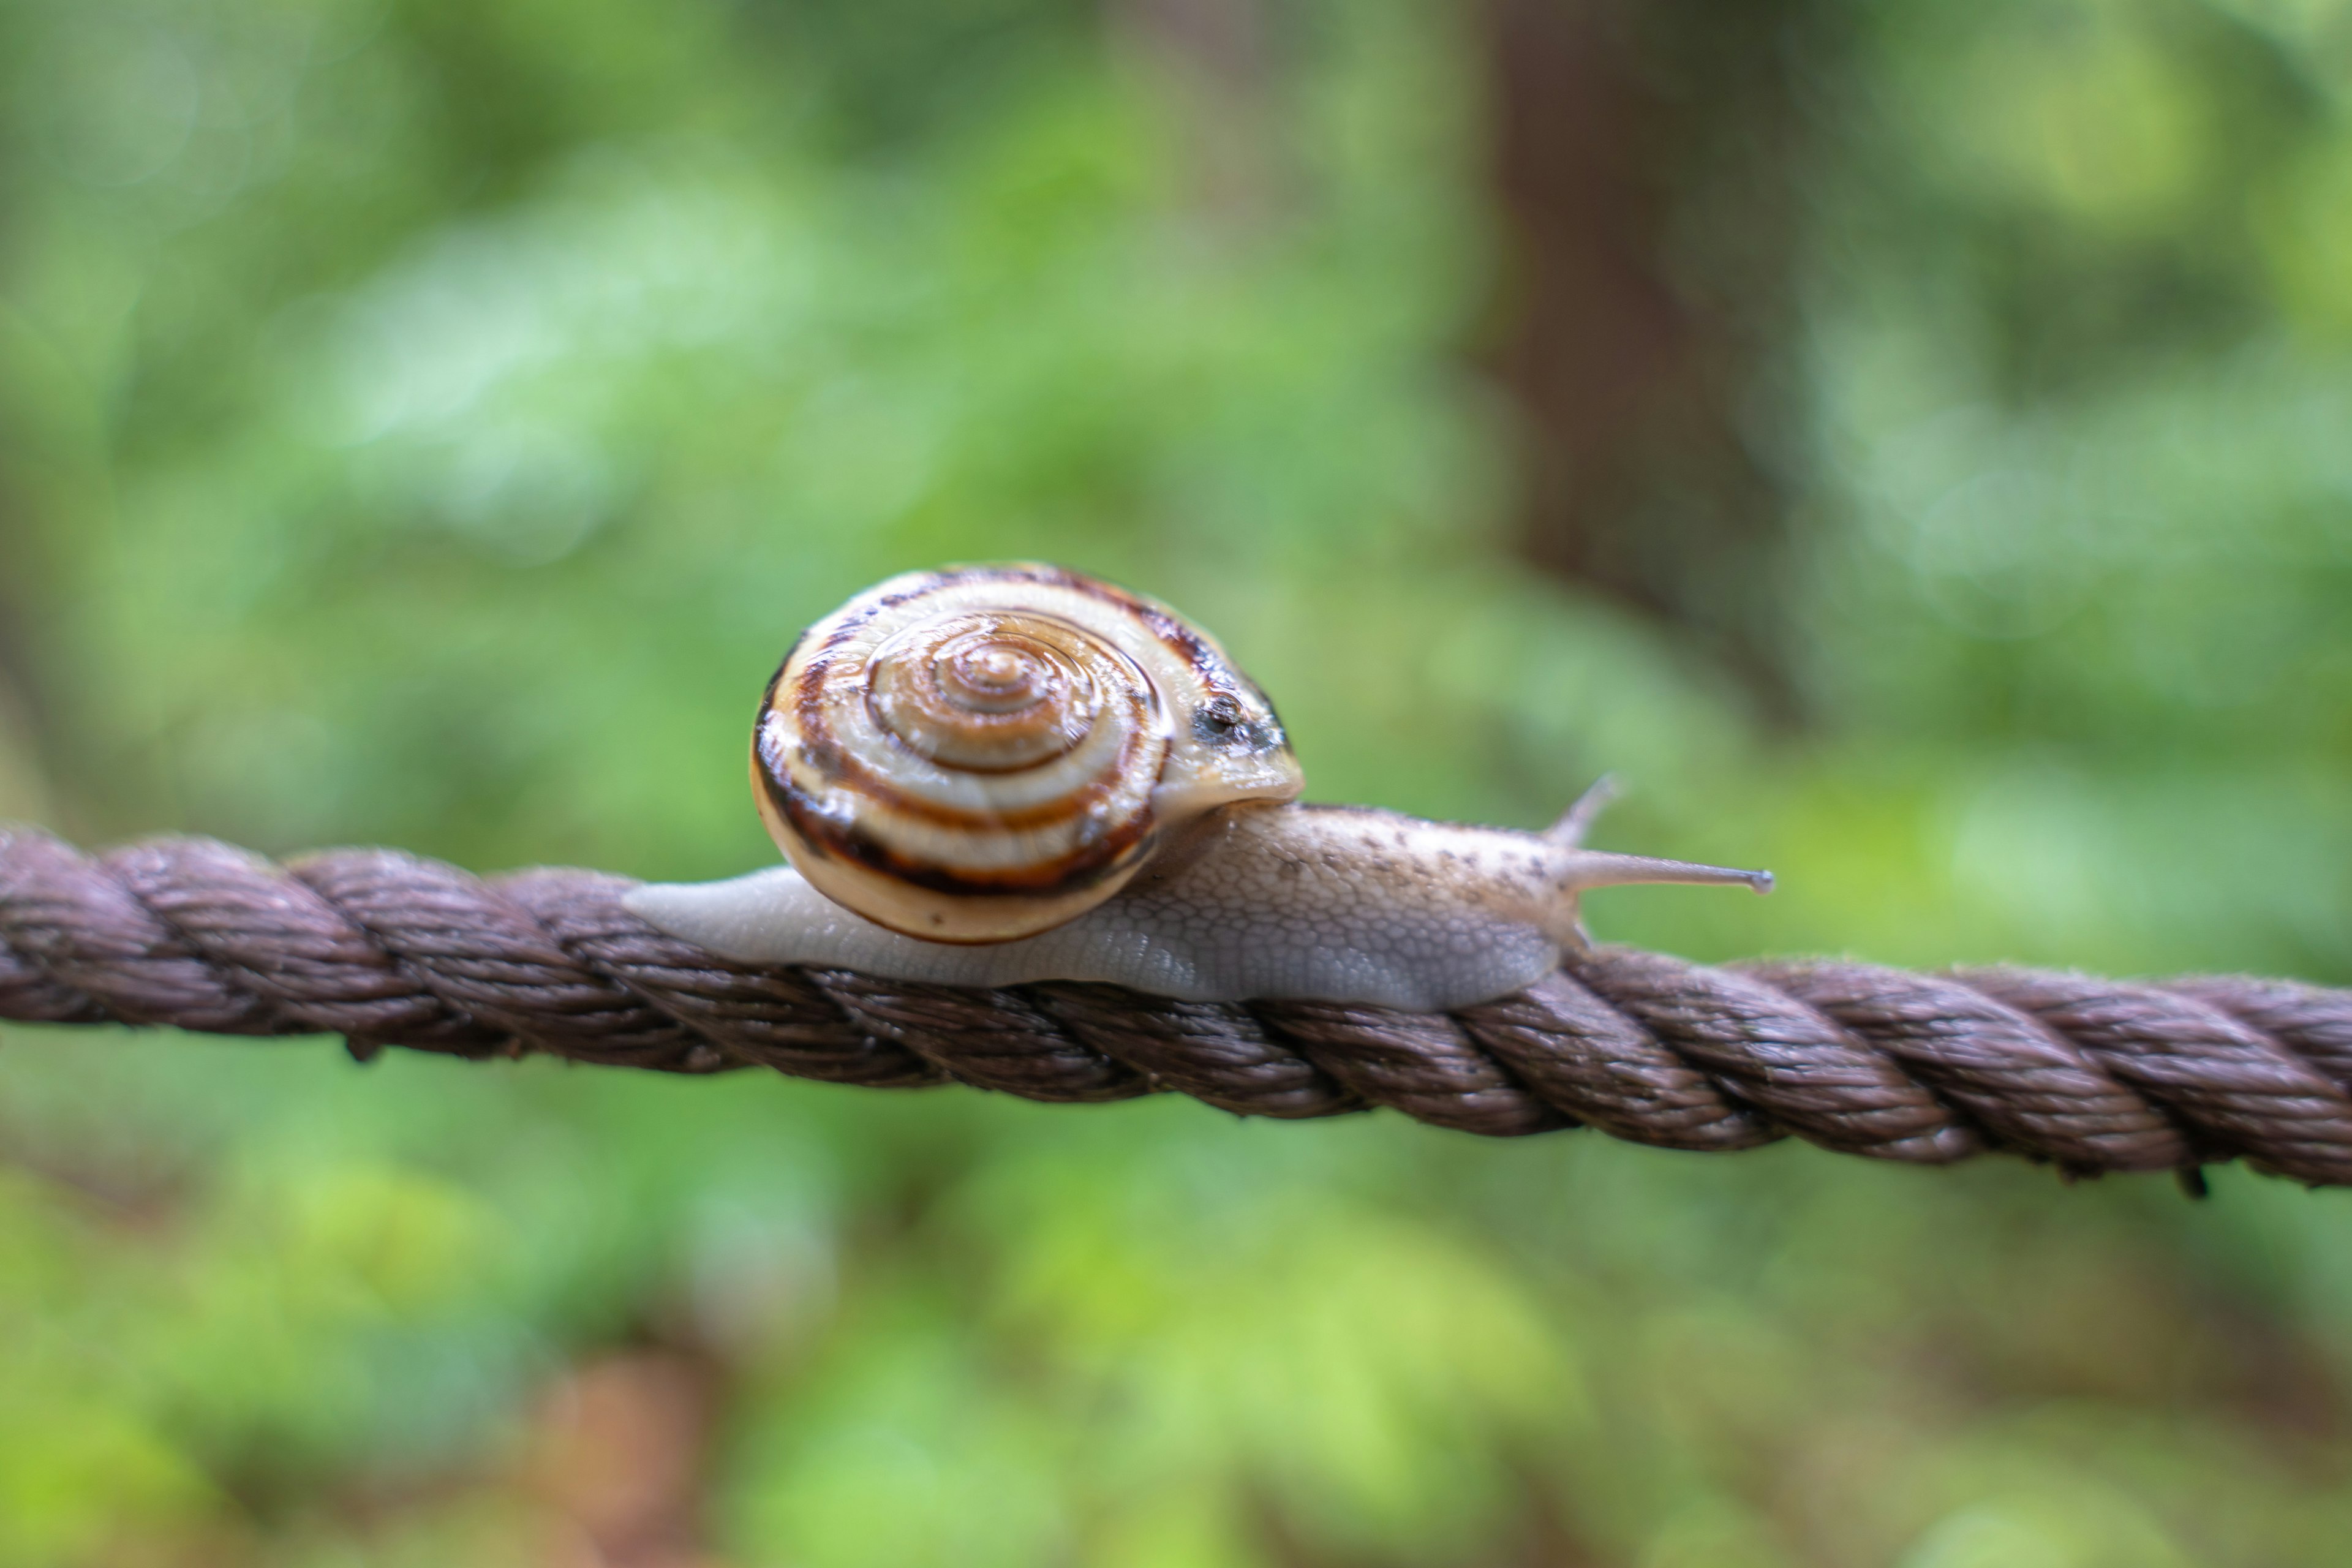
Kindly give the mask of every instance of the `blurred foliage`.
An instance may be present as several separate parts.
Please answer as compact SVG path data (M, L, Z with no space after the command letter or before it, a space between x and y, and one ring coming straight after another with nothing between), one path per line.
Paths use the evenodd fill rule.
M1816 89L1830 151L1808 177L1800 337L1807 437L1772 454L1804 495L1799 663L1823 723L1795 740L1762 730L1733 681L1652 630L1508 563L1508 412L1465 369L1496 272L1473 15L1423 0L1268 6L1271 69L1235 87L1171 39L1162 5L917 0L8 0L0 18L0 809L93 840L184 828L278 849L389 841L487 868L547 859L692 878L770 858L741 790L743 725L794 628L887 572L953 559L1044 556L1118 578L1194 612L1282 701L1320 797L1533 825L1606 765L1635 784L1606 842L1779 869L1773 900L1634 889L1596 904L1603 934L1707 956L1830 949L1911 963L2007 958L2126 971L2237 967L2352 981L2352 16L2341 0L2000 0L1849 8L1850 47ZM1570 1135L1491 1146L1373 1117L1318 1127L1240 1124L1181 1101L1055 1111L961 1091L887 1096L741 1075L699 1082L398 1056L362 1073L331 1047L11 1029L0 1067L0 1563L1237 1564L2331 1564L2352 1538L2352 1255L2343 1199L2224 1173L2205 1206L2153 1180L2067 1189L2031 1168L1886 1171L1794 1148L1698 1161ZM690 1496L629 1514L629 1489L666 1454Z

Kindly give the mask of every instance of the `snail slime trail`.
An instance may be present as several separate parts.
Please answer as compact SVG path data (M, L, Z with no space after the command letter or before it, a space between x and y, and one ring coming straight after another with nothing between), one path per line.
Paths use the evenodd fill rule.
M1298 805L1304 777L1271 703L1209 637L1154 601L1054 566L1017 564L908 574L863 594L804 633L768 687L751 735L751 774L761 816L790 864L722 882L641 887L626 906L653 926L740 962L837 967L897 979L985 987L1053 979L1104 982L1192 1001L1290 997L1442 1010L1506 994L1538 979L1582 940L1578 895L1587 888L1642 882L1743 883L1768 891L1770 874L1586 850L1580 842L1606 794L1598 788L1545 834L1426 821L1374 808Z

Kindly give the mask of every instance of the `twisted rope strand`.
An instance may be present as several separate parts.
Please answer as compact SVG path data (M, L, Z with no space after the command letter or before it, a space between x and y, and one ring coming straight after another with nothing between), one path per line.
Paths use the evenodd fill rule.
M331 850L281 865L211 839L157 838L93 858L38 830L0 830L0 1018L39 1023L125 1023L243 1035L341 1034L362 1060L390 1045L474 1057L541 1053L595 1063L694 1074L755 1066L824 1081L889 1089L954 1081L1041 1100L1089 1102L1175 1090L1243 1115L1306 1119L1386 1106L1431 1124L1496 1137L1585 1125L1632 1142L1688 1151L1744 1150L1787 1136L1866 1157L1937 1165L1998 1150L2049 1162L2074 1174L2177 1169L2231 1159L2316 1185L2352 1185L2352 993L2246 977L2194 977L2150 985L2012 968L1924 974L1840 962L1764 962L1717 968L1623 948L1580 952L1524 992L1442 1016L1313 1002L1185 1003L1081 983L965 990L833 971L740 966L652 929L621 908L631 881L594 871L541 868L485 881L440 862L383 849Z

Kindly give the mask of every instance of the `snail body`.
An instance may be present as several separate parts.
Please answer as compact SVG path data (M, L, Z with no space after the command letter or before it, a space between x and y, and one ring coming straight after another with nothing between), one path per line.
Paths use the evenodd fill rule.
M1151 602L1051 567L1013 566L915 574L875 588L803 635L770 686L755 727L751 771L763 820L793 864L717 883L641 887L627 906L652 925L740 962L835 967L909 981L989 986L1053 980L1096 981L1198 1002L1278 996L1438 1010L1487 1000L1533 983L1582 940L1578 895L1587 888L1638 882L1741 882L1765 891L1769 874L1591 851L1580 842L1606 793L1598 788L1546 834L1431 822L1373 808L1296 805L1302 777L1272 707L1207 637Z

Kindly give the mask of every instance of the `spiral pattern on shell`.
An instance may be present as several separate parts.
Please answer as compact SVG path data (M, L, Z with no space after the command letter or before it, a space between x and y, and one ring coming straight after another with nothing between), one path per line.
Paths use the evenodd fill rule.
M826 896L880 924L932 941L992 942L1046 930L1100 902L1130 878L1170 828L1228 803L1294 798L1300 775L1270 705L1205 636L1155 603L1058 568L1012 565L910 574L869 590L803 635L770 686L753 738L752 772L764 821L794 866Z

